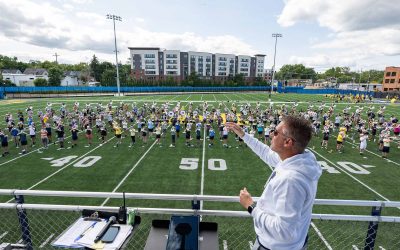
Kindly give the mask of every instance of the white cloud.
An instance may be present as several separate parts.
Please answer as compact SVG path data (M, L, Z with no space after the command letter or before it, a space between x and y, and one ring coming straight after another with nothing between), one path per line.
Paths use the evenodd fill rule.
M323 1L313 0L286 0L284 8L278 18L278 22L281 26L288 27L304 21L318 23L321 27L325 27L332 31L325 39L316 40L311 42L312 47L315 51L315 55L306 57L294 56L290 59L293 62L301 62L306 64L324 67L329 65L332 66L339 65L348 66L357 65L356 61L362 59L368 59L373 60L374 56L400 56L400 15L400 5L389 1L381 0L327 0Z
M12 5L6 4L7 0L0 0L0 4L2 4L2 14L0 17L1 32L9 39L28 44L53 50L62 51L65 56L69 52L77 56L89 53L103 54L112 58L114 51L114 36L112 23L105 16L90 12L76 12L72 17L68 8L64 9L55 7L48 3L43 3L37 4L28 0L15 0L15 4ZM170 49L186 50L253 55L260 52L255 50L248 44L236 37L228 35L212 36L203 36L193 33L176 33L154 32L147 30L139 25L131 30L127 31L117 26L117 35L118 49L120 53L120 58L124 61L129 55L128 47L143 46L151 46ZM144 19L139 17L133 20L139 23L145 23ZM81 53L74 53L74 51L81 51ZM82 59L78 58L77 61L82 61ZM68 4L64 2L61 6Z
M365 0L361 1L357 0L326 0L322 1L314 0L287 0L284 8L278 19L279 24L285 27L291 26L298 22L307 21L317 21L322 27L326 27L336 32L340 32L371 29L381 27L387 27L394 26L398 27L400 23L400 17L398 14L400 11L400 5L386 0Z

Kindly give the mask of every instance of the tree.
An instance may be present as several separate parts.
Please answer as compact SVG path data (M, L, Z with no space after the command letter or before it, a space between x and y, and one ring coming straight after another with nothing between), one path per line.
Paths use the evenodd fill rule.
M311 79L315 80L317 78L317 74L313 68L306 68L304 65L300 64L297 64L293 65L285 65L281 68L279 72L276 73L276 79L284 80L285 79Z
M60 68L56 66L49 69L49 80L48 82L49 86L60 86L61 84L61 80L63 76L63 72Z
M48 86L48 81L46 79L42 78L36 78L33 83L34 83L35 86Z
M94 54L93 57L90 63L90 68L91 74L94 78L96 81L100 81L102 72L100 68L100 64L96 56Z
M233 79L233 80L236 84L235 85L243 86L245 82L244 75L245 74L240 73L238 74L236 74Z
M112 68L104 71L101 76L101 85L104 86L113 86L115 85L115 81L116 71Z
M188 77L187 82L189 86L194 86L194 84L199 82L199 78L197 72L193 71L192 71Z

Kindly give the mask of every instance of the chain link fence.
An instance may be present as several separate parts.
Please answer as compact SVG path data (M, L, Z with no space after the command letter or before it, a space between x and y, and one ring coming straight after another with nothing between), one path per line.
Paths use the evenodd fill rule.
M379 222L376 229L368 230L371 222L365 221L350 221L326 220L314 219L309 231L309 241L308 249L400 249L400 223ZM81 211L60 211L29 209L25 209L26 219L20 221L21 215L21 211L14 208L2 208L0 211L0 243L23 244L27 244L22 235L21 224L26 223L25 235L29 232L33 249L57 249L50 244L81 216ZM236 249L251 249L255 236L251 217L233 217L211 216L202 216L202 221L207 222L214 222L218 223L218 227L219 249L227 249L231 250ZM153 219L170 219L170 215L166 214L156 214L147 213L140 214L141 222L139 226L135 228L133 236L126 242L125 249L144 249L151 227ZM366 244L367 235L376 233L376 240L372 243Z

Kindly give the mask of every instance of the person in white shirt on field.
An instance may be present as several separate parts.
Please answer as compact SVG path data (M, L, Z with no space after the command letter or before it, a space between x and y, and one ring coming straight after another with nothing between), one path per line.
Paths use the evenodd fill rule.
M246 144L266 163L274 169L265 186L263 193L256 203L245 187L240 192L240 204L247 209L253 218L257 238L252 249L297 250L307 248L307 235L311 219L312 210L317 190L317 186L322 170L313 153L306 148L312 136L312 128L310 122L303 118L292 116L285 116L274 131L270 147L259 141L243 131L240 126L234 123L225 124L229 130L234 132L243 139Z
M360 152L360 155L362 155L366 149L367 145L368 133L365 131L363 131L360 135L360 144L359 148Z

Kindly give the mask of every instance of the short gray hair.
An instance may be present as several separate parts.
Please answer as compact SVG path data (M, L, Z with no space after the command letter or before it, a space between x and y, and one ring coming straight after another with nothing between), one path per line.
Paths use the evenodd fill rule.
M286 130L287 135L295 140L295 144L299 150L300 152L304 151L312 137L312 129L311 122L301 117L297 116L287 115L289 116L285 116L282 120L286 126L287 132Z

